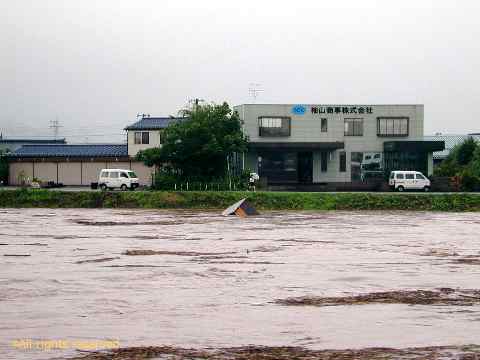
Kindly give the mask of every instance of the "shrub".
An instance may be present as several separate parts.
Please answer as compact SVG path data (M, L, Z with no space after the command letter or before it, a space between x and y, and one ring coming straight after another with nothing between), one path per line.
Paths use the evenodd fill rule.
M460 189L463 191L478 191L480 188L480 178L474 175L473 174L471 170L464 170L460 175Z

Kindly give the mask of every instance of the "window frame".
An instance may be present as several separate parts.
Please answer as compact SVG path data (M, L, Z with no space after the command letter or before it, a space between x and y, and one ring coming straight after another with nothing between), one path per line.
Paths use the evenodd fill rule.
M259 137L291 137L291 117L283 116L259 116L258 119L258 133ZM263 126L264 121L271 122L271 126ZM280 120L280 126L272 126L276 124L276 120ZM279 129L276 131L271 129Z
M150 144L149 140L150 138L150 132L148 131L135 131L134 134L134 144L137 145Z
M328 118L321 118L321 123L320 128L321 126L321 130L322 134L324 132L328 132Z
M410 132L410 118L405 116L391 117L385 116L377 117L377 137L408 137ZM406 120L406 130L402 125L402 120ZM400 129L400 131L407 130L404 132L396 133L396 129ZM382 120L386 121L383 124ZM395 125L397 121L398 125ZM391 126L391 128L388 127Z
M149 144L150 142L149 143L150 138L150 134L147 130L146 132L142 132L142 144Z
M364 134L364 118L344 118L344 136L363 136ZM350 123L360 123L361 125L360 130L361 128L361 133L357 133L358 128L354 125L353 126L352 132L348 131L347 130L347 124L349 124Z

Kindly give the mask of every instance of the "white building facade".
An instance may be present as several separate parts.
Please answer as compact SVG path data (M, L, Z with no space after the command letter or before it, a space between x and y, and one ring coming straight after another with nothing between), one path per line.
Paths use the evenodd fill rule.
M443 149L443 142L424 141L424 105L350 105L306 104L245 104L234 107L243 122L243 128L250 141L250 148L244 163L245 168L256 172L270 183L336 183L363 182L373 178L382 178L391 170L417 170L429 175L433 172L432 152Z

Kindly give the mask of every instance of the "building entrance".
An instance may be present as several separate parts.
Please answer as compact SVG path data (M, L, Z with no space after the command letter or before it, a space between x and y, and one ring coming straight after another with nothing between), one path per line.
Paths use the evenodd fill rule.
M298 163L297 178L299 183L312 183L313 179L313 152L299 152L297 156L298 156L297 163Z

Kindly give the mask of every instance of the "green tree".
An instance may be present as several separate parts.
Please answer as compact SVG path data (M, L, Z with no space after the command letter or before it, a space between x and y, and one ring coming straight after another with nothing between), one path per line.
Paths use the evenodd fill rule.
M185 111L186 120L170 125L164 132L162 138L163 142L161 148L153 148L142 151L137 154L137 159L149 166L165 167L166 164L177 176L185 179L206 180L206 181L225 177L227 173L227 159L234 153L246 152L248 141L242 131L241 122L237 113L232 111L226 102L221 105L197 105L193 109Z
M470 137L467 139L462 143L455 149L454 154L456 158L457 163L461 166L465 166L469 164L473 158L475 152L478 147L478 146L477 142L472 138L474 137Z
M476 141L471 136L461 143L455 146L444 161L435 169L435 176L446 176L450 177L455 176L460 176L462 172L467 169L472 170L469 174L475 174L475 176L480 176L480 163L476 165L480 160L480 147ZM479 168L477 173L473 170L476 166Z

